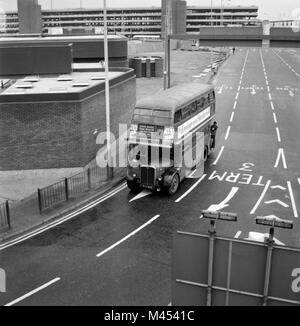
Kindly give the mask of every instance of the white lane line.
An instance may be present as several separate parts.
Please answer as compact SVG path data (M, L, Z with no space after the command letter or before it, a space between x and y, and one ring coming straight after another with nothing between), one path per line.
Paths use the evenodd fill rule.
M224 151L225 147L223 145L215 161L212 165L217 165Z
M197 169L196 169L186 178L193 178L193 177L197 171Z
M273 118L276 125L278 122L277 118L276 113L273 113Z
M272 110L275 111L274 105L272 101L270 102Z
M180 202L192 192L205 178L206 176L206 174L204 174L190 189L179 198L175 201L175 203L179 203Z
M234 102L233 110L235 110L237 106L237 101Z
M238 100L239 96L239 91L236 95L235 100Z
M269 100L272 101L272 96L269 92Z
M225 140L228 140L231 129L231 126L229 126L226 133L225 138Z
M20 302L25 300L26 299L39 292L49 287L55 283L56 283L62 279L59 278L55 278L55 279L36 289L11 302L5 305L7 307L9 307L15 305Z
M300 178L298 178L298 182L300 186Z
M284 169L287 169L287 165L285 156L284 151L284 149L280 148L278 152L278 154L275 165L274 164L274 168L278 168L280 161L281 158L282 160Z
M294 194L292 188L291 182L289 180L287 183L290 195L291 202L292 204L294 217L297 218L299 217L296 204Z
M230 120L231 124L232 123L234 118L235 112L232 112Z
M266 184L264 189L259 199L256 204L253 208L251 212L250 211L250 215L254 215L257 209L261 203L265 196L271 184L271 180L268 180L267 184Z
M276 127L277 136L279 144L280 142L281 144L281 138L280 131L278 127Z
M95 256L98 258L102 257L104 255L118 246L130 238L135 235L142 230L151 224L160 217L160 215L156 215L151 219L140 227L129 234L122 239L111 246L98 254Z
M237 239L241 236L242 232L243 231L238 231L235 236L234 238Z
M96 200L88 204L72 213L69 214L62 218L55 221L54 222L47 225L18 238L14 240L7 242L0 246L0 251L1 251L15 245L25 241L36 236L53 228L64 223L85 212L105 201L127 188L127 184L122 184L115 189Z

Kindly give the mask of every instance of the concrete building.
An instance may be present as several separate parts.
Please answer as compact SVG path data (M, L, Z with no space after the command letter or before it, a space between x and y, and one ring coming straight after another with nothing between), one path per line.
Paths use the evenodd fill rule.
M0 76L11 78L16 75L41 74L49 74L70 73L72 69L72 62L98 62L104 59L104 39L102 35L84 36L74 36L42 37L19 37L17 33L17 37L6 37L0 39ZM109 63L110 67L128 67L128 40L124 37L113 35L109 35L109 39L108 43L109 49Z
M37 34L42 33L43 29L42 18L42 12L41 7L38 3L38 0L18 0L18 13L19 29L19 33L22 34Z
M95 157L100 147L96 143L97 133L106 131L105 122L105 86L103 70L83 64L76 64L74 71L70 75L36 77L30 76L24 79L17 80L10 86L0 92L0 170L26 170L83 167L90 163ZM136 100L136 81L133 70L126 68L110 69L111 115L111 129L114 134L118 135L119 123L129 123L132 115Z
M186 7L186 1L171 0L171 8L173 8L173 19L171 25L174 33L181 33L185 31L189 33L197 32L203 26L255 26L261 23L258 17L258 6L227 6L223 8L219 7L199 6ZM162 7L128 8L112 8L108 9L108 27L110 33L117 33L129 37L144 35L150 35L161 36L164 30L164 15L167 1L163 0ZM54 10L43 10L42 15L43 33L48 34L53 34L72 33L76 32L83 33L103 33L103 11L100 9L56 9ZM19 33L20 29L17 12L7 12L3 21L2 28L0 25L0 33L7 34Z

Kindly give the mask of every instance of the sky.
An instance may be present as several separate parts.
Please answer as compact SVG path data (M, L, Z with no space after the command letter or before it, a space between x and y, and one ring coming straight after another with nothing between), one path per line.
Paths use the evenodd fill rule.
M260 18L265 19L290 19L292 16L293 10L300 8L300 1L298 0L242 0L239 1L235 0L223 0L224 5L232 4L233 5L258 5L259 7ZM102 7L103 1L101 0L38 0L44 9L49 9L52 1L54 8L80 8L81 3L83 8L93 8ZM160 6L162 0L107 0L108 7L131 7L154 6ZM4 10L15 10L17 7L17 0L0 0L0 9ZM211 0L187 0L187 5L211 5ZM220 5L222 0L213 0L214 5Z

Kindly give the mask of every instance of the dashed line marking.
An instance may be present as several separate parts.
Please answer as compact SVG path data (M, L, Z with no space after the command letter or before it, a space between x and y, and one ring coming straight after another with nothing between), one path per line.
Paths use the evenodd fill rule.
M295 200L292 188L291 182L289 180L287 183L290 195L290 197L292 205L294 217L297 218L299 217L297 209Z
M278 168L279 167L280 159L282 159L284 169L287 169L287 165L285 156L284 151L284 149L280 148L278 152L278 154L274 168Z
M237 239L241 236L242 232L243 231L238 231L235 236L234 238Z
M215 161L212 165L217 165L224 151L225 147L223 145Z
M278 124L278 122L277 118L276 113L273 112L273 117L275 124Z
M235 112L232 112L231 115L230 122L232 123L234 118Z
M235 110L237 106L237 101L234 102L233 110Z
M58 278L55 278L55 279L36 289L11 302L5 305L7 307L13 306L21 302L39 292L43 290L60 281L62 279Z
M179 198L175 201L175 203L179 203L180 202L194 190L205 178L206 176L206 174L204 174L190 189Z
M272 110L275 111L274 105L272 101L270 102Z
M98 258L102 257L104 255L118 246L123 243L130 238L135 235L142 230L151 224L160 217L160 215L156 215L151 219L140 227L129 234L108 248L104 250L95 256Z
M276 127L276 131L279 144L280 142L281 144L281 138L280 131L278 127Z
M225 138L226 142L228 140L231 129L231 126L229 126L226 133Z

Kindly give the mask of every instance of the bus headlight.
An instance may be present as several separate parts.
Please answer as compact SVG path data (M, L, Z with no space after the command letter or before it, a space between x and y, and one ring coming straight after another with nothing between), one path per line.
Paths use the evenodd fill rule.
M171 140L175 139L174 138L175 133L175 129L171 127L167 127L169 128L165 128L164 133L164 139Z

